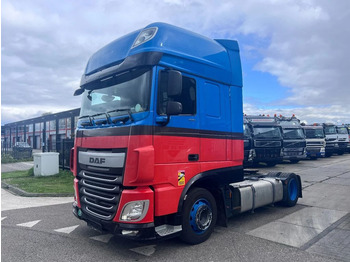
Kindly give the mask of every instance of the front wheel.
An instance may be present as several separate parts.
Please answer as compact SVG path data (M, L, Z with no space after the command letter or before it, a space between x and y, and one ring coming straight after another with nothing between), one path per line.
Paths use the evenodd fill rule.
M182 218L182 231L180 237L182 240L190 244L198 244L203 242L207 240L210 236L214 229L216 223L217 217L217 209L215 200L211 193L207 190L202 188L195 188L188 193L187 198L184 203Z

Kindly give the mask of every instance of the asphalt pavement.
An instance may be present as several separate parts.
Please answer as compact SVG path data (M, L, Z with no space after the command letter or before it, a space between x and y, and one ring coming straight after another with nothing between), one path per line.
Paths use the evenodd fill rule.
M89 228L86 223L77 219L72 215L71 198L59 198L60 201L68 201L61 204L49 203L52 199L47 197L45 202L33 204L25 203L25 198L12 197L7 191L2 196L2 261L163 261L301 261L350 261L350 153L342 156L335 156L314 161L303 161L297 164L283 163L273 168L259 167L262 172L276 171L295 172L301 176L303 185L303 198L299 200L296 206L289 208L278 206L268 206L256 209L254 213L244 213L229 219L227 228L217 227L209 240L199 245L189 246L176 239L153 242L138 242L117 238L106 232L102 233ZM13 201L11 205L7 203Z

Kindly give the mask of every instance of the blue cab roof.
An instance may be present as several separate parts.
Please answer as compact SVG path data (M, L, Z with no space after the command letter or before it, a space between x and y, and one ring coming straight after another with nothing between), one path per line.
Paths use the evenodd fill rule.
M230 85L242 86L241 63L240 63L238 42L231 40L214 40L181 28L171 25L163 23L152 23L144 28L133 32L117 39L99 50L91 56L86 67L85 75L89 75L108 67L119 64L127 57L133 55L144 52L161 52L163 55L159 63L161 65L186 72ZM156 35L151 40L133 48L132 46L139 33L143 30L152 27L158 27Z

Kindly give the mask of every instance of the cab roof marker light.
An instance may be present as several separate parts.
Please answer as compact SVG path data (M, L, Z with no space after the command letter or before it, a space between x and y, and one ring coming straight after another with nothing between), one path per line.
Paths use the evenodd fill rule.
M141 31L134 42L131 48L134 48L152 39L156 34L158 30L158 27L150 27L152 28L147 28Z

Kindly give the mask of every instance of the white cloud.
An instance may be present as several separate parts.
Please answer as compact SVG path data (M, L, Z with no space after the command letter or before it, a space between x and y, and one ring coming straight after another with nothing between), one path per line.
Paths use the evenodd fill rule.
M21 114L14 115L10 112L23 112L22 119L28 116L32 117L43 108L53 111L64 101L65 107L74 109L80 105L79 99L72 97L73 90L78 87L79 81L89 56L101 47L120 36L156 21L166 22L186 28L213 38L228 38L239 39L243 36L253 38L242 49L247 59L256 58L257 52L261 58L255 66L255 70L271 74L277 78L280 85L289 90L290 95L273 106L276 108L286 106L293 107L297 110L308 112L306 118L318 117L310 112L325 110L325 116L337 122L338 114L349 119L348 76L350 65L350 53L347 48L350 37L349 16L350 4L349 0L338 0L336 4L326 0L305 0L301 1L283 0L228 0L219 2L212 0L168 0L155 2L138 0L132 1L45 1L3 0L2 8L2 122L16 121ZM264 105L255 105L255 110L264 109Z

